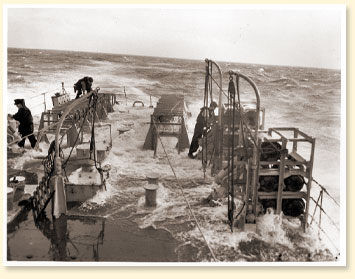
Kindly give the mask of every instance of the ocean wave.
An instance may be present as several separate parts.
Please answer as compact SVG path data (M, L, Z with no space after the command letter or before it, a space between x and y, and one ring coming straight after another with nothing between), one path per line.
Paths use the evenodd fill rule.
M26 81L24 77L20 75L15 76L17 77L13 77L9 78L9 82L14 83L25 83Z
M298 87L299 85L297 81L293 79L289 78L281 77L282 78L271 80L272 81L268 81L268 83L277 83L275 84L280 83L285 84L287 86L293 86Z
M308 89L313 90L310 86L306 85L303 85L299 86L300 88L304 89Z
M17 76L21 73L14 71L8 70L7 72L8 76L13 75Z
M297 85L293 84L290 84L288 83L284 86L287 88L297 88Z

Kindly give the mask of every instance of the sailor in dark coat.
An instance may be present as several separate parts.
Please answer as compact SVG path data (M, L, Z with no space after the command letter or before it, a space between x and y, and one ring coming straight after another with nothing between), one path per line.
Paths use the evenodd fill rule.
M18 112L11 117L19 122L19 125L18 130L22 137L26 137L29 134L28 138L31 144L31 147L34 148L37 142L36 138L33 134L34 127L33 126L33 118L30 110L26 107L24 99L15 99L14 101L16 106L18 107ZM18 143L19 146L23 148L24 147L26 138L24 138L19 142Z
M85 90L88 93L93 90L92 89L93 78L91 77L87 77L87 76L77 81L74 85L74 93L77 93L76 98L77 99L81 96L79 95L85 94Z
M205 107L201 108L200 112L197 118L193 137L191 142L189 151L188 155L191 159L195 157L193 153L194 153L198 150L199 146L199 140L202 136L204 131L204 126L208 124L207 123L208 119L214 116L214 110L217 106L217 102L211 102L209 108ZM207 115L207 120L206 118Z

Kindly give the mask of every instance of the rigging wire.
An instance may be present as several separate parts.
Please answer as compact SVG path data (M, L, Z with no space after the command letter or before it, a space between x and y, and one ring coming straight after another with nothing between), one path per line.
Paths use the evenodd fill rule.
M231 75L229 79L228 94L228 136L232 135L232 140L231 147L232 148L228 147L228 166L227 164L228 172L227 182L228 188L228 219L230 223L230 227L232 232L233 232L233 225L234 203L234 199L230 193L235 191L231 189L233 186L233 177L232 179L233 171L233 163L234 157L233 159L234 139L234 127L232 121L231 123L232 118L234 120L232 113L234 114L234 111L231 110L231 103L234 95L235 98L235 89L233 81Z
M339 208L340 206L340 205L329 193L324 186L323 186L317 181L312 177L312 180L326 193L333 201Z
M58 89L54 89L54 90L43 92L33 96L30 96L31 98L32 99L46 94L51 93L58 91ZM13 105L14 104L8 104L7 106L9 107Z
M69 160L78 140L85 123L89 109L90 109L90 100L89 103L88 108L84 111L84 115L83 115L84 117L82 123L80 127L80 129L75 140L72 148L66 160L63 164L63 168L65 168Z
M173 173L175 178L178 183L180 190L184 200L187 205L191 215L193 218L195 222L197 227L201 234L211 254L215 262L216 261L217 263L218 260L215 255L204 234L195 215L192 210L191 206L187 199L183 190L183 188L180 181L177 176L175 171L172 165L162 140L158 132L157 135L161 144L166 157L168 161L170 167ZM156 130L159 131L155 122L153 122L154 125Z
M330 238L328 234L326 233L315 219L312 215L311 217L312 219L320 230L327 238L333 246L337 251L339 254L339 250L338 248L335 244Z
M316 207L319 207L322 212L326 215L331 222L338 230L339 232L340 230L340 228L338 226L326 212L321 206L319 206L317 201L312 197L310 197L316 205Z

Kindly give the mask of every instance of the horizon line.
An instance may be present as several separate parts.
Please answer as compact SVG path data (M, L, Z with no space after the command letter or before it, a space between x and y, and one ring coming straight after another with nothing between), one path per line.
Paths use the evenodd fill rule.
M105 54L111 55L132 56L143 57L162 58L167 59L184 60L201 61L202 59L194 58L171 57L167 56L159 56L149 55L121 53L111 52L90 51L80 50L57 49L39 48L31 48L21 47L7 46L7 49L23 49L34 50L55 51L59 51L80 52L84 53ZM245 62L227 61L210 59L217 62L224 63L246 64L250 65L267 66L289 67L296 68L319 69L327 70L340 71L341 73L341 68L327 68L312 66L306 66L279 64L270 64L250 62ZM208 57L204 58L203 57L203 61L207 58Z

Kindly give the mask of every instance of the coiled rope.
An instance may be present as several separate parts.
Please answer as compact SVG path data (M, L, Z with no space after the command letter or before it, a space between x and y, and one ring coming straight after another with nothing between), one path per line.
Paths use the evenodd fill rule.
M156 123L154 121L153 123L157 132L157 136L159 139L166 157L168 161L170 167L178 184L182 195L184 200L187 205L190 212L195 222L197 227L201 234L211 254L214 260L214 261L218 262L218 260L215 255L205 236L204 235L195 215L192 210L191 206L187 199L183 190L183 188L180 181L177 176L175 171L172 165L161 138L159 135Z

